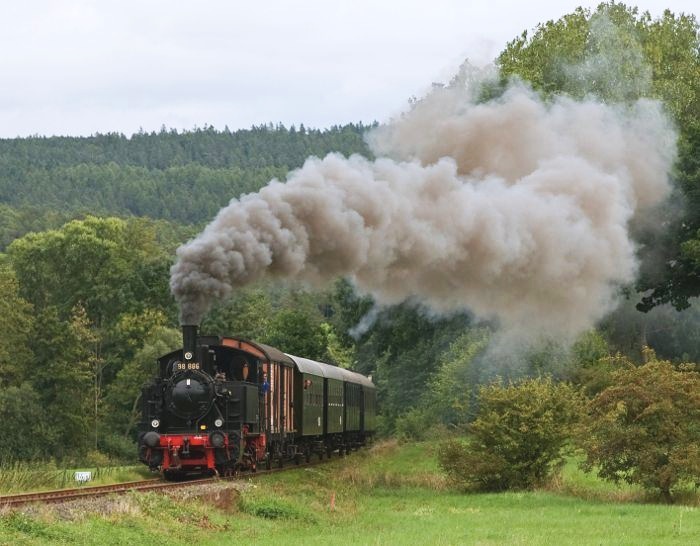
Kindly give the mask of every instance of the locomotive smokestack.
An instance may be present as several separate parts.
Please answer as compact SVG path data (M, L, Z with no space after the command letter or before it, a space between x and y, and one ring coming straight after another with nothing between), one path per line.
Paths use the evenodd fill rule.
M196 356L197 335L198 325L182 325L183 339L183 357L185 362L191 362L195 360Z

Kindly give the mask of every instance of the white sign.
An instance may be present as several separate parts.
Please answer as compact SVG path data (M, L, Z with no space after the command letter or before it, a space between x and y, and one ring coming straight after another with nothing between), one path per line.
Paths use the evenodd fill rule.
M79 471L74 473L75 482L84 483L92 480L92 473L88 471Z

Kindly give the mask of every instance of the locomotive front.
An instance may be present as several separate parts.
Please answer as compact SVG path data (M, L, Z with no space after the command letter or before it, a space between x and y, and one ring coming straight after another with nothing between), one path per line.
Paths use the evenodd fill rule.
M174 479L192 474L230 473L242 461L241 440L248 417L241 415L239 404L241 390L251 390L246 376L240 382L227 375L223 367L230 372L231 362L218 362L216 349L206 344L198 343L197 326L187 325L183 327L183 349L159 358L159 373L153 382L144 387L142 394L142 417L139 438L139 458L153 470L160 469L167 478Z

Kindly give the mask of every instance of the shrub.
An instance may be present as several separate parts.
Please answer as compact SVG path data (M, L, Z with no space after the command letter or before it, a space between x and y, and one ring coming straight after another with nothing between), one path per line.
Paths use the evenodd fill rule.
M29 383L23 383L18 386L4 386L0 391L0 422L13 425L4 427L2 441L0 445L0 460L4 464L11 459L23 460L42 459L51 456L50 447L55 439L56 434L47 419L45 409L42 405L39 394Z
M129 462L133 462L137 448L134 441L118 434L106 434L100 438L100 449L108 456L111 461Z
M482 387L479 392L479 408L476 419L469 427L470 436L467 441L452 440L441 444L438 455L440 466L455 484L470 489L495 490L531 488L548 480L563 463L571 429L578 420L582 407L582 398L569 384L552 382L551 378L525 380L515 384L504 385L497 383Z
M589 402L589 417L580 438L580 443L587 455L583 467L590 471L596 468L598 476L614 482L623 481L659 491L667 502L672 502L672 491L684 480L700 481L700 374L689 366L676 369L670 362L657 360L652 352L647 352L648 363L639 367L630 366L612 373L613 383Z
M100 451L96 450L89 450L86 454L81 460L84 465L96 467L108 467L111 463L110 459L108 455Z
M431 440L443 438L448 428L438 420L438 415L429 408L425 407L416 407L409 410L397 418L395 426L396 430L395 436L401 440Z
M268 519L292 519L305 520L311 522L314 520L313 516L306 511L301 507L289 503L281 499L269 498L252 498L244 496L240 501L240 508L242 512L258 517Z

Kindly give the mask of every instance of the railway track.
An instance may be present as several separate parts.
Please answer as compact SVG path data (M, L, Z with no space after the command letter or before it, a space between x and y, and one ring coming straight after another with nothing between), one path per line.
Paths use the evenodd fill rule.
M146 480L129 482L104 486L85 487L11 495L0 496L0 507L8 506L13 507L36 502L49 503L56 503L83 498L96 497L116 493L124 493L130 491L153 491L170 487L190 484L195 482L165 482L159 478ZM196 480L200 482L206 482L211 480Z
M324 463L326 461L321 460L302 464L292 464L284 468L261 469L256 472L246 472L227 477L218 477L172 482L165 481L159 478L115 484L103 486L85 487L2 496L0 496L0 507L15 507L33 503L58 503L77 499L98 497L113 494L121 494L133 491L158 491L191 486L260 476L291 469L309 467Z

